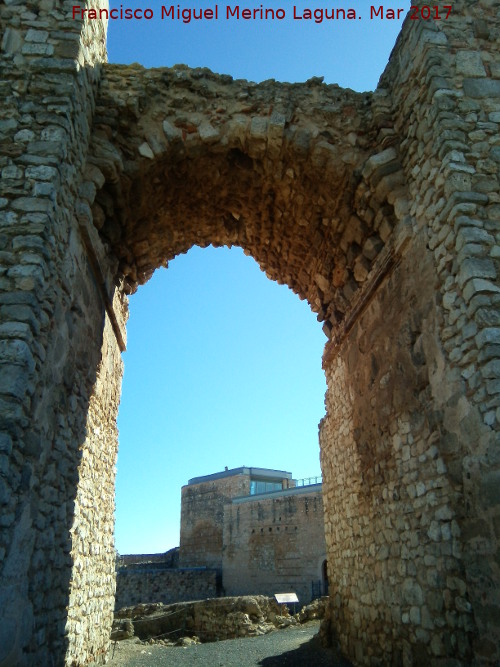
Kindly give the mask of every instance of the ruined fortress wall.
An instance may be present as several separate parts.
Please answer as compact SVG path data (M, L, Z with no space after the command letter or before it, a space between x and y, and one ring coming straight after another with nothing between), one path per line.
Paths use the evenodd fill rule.
M316 584L322 577L322 565L326 557L323 515L323 505L321 493L315 492L306 494L293 494L279 497L259 498L225 505L223 568L223 591L228 596L253 594L257 593L272 596L276 593L296 592L301 604L308 603L312 597L312 581Z
M439 447L442 427L441 415L434 408L431 380L439 381L443 365L435 329L435 294L432 262L424 249L414 242L402 262L384 284L332 359L325 364L328 383L327 414L321 428L321 455L324 474L326 533L330 578L330 593L336 630L344 650L361 664L372 664L374 659L386 664L417 664L447 655L459 655L464 665L469 661L474 624L469 608L464 568L461 562L455 488L449 477L448 461ZM416 264L423 282L417 286L407 271ZM343 511L334 510L342 503Z
M436 267L437 289L436 338L440 346L440 355L426 353L438 369L429 376L435 413L441 421L436 446L445 463L451 488L450 499L460 535L454 555L459 557L467 586L467 605L463 603L463 586L448 578L443 588L444 607L451 626L463 612L472 612L477 633L473 640L474 662L487 664L500 660L500 643L498 582L500 573L499 560L500 464L498 435L500 394L497 354L500 331L498 277L500 196L499 163L500 95L500 16L492 3L485 1L472 6L468 2L461 5L461 21L457 15L446 30L446 41L439 35L422 32L423 56L415 65L415 77L421 81L420 93L429 105L427 110L413 108L411 99L417 99L417 88L403 98L408 85L407 57L398 52L396 60L400 70L394 90L397 129L405 138L405 169L413 174L410 209ZM459 639L456 630L449 635L452 644ZM424 163L422 156L432 148L432 155Z
M233 497L250 494L250 477L246 475L236 475L230 477L184 486L181 492L181 523L179 561L180 567L200 567L204 566L222 568L224 518L228 501Z
M398 44L380 86L391 91L394 126L400 138L400 152L408 185L412 238L397 268L380 286L375 297L341 343L327 351L324 364L328 382L327 415L321 428L321 451L325 493L326 535L330 569L331 614L343 648L359 664L421 664L453 657L457 664L495 664L499 657L498 610L500 478L498 448L498 333L498 224L499 214L498 147L500 108L499 22L493 3L453 3L454 13L445 24L416 24Z
M272 277L288 284L318 311L332 340L323 359L329 387L321 436L332 631L355 664L495 665L499 658L499 379L500 333L498 266L500 77L498 8L493 0L455 1L449 20L407 22L378 91L362 96L319 85L242 87L202 71L146 72L138 68L99 68L105 57L104 26L97 21L82 26L71 19L71 3L1 4L0 231L2 254L0 274L0 665L89 664L105 661L114 594L113 493L117 412L126 309L120 295L145 281L157 266L196 243L240 243ZM151 80L158 105L177 95L174 117L141 125ZM152 203L135 229L126 208L149 197ZM168 189L151 191L162 164L173 165ZM230 178L242 194L239 200L214 180ZM217 100L223 99L232 116L226 124ZM197 185L197 197L186 196L186 183ZM95 107L95 90L101 77L100 110ZM238 218L241 205L254 215ZM199 117L204 104L210 119Z
M200 568L159 569L153 567L146 568L125 568L118 571L116 582L115 609L136 605L142 603L153 603L160 602L166 604L177 602L198 600L217 597L218 591L218 571L213 569L204 569Z
M71 19L70 3L4 3L0 6L1 34L1 91L0 128L1 142L0 245L2 252L0 275L0 445L2 464L0 478L0 665L86 664L106 652L113 604L114 580L113 518L116 427L114 423L119 397L120 357L102 296L104 285L96 277L82 233L85 214L85 193L79 189L90 135L100 63L105 59L104 27L101 23L83 26ZM108 357L103 363L101 346Z

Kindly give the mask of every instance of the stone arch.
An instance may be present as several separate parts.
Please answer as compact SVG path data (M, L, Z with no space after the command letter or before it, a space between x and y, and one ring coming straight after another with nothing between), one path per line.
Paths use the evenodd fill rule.
M305 84L254 84L183 67L151 72L110 65L101 84L86 171L80 219L95 226L114 254L125 292L132 292L158 268L193 245L238 245L253 257L270 278L286 284L315 310L328 335L346 318L349 306L383 256L393 251L392 230L407 217L407 190L397 150L398 138L383 112L387 102L382 95L358 94L312 80ZM377 145L383 131L383 148Z
M38 9L43 31L14 4L0 5L3 34L1 47L2 87L0 230L5 266L0 274L0 503L2 508L0 591L0 664L88 664L105 660L113 597L113 474L117 437L115 422L121 373L120 351L125 348L126 296L160 264L197 242L196 229L186 226L184 210L208 220L201 243L238 243L253 255L271 278L286 282L317 311L330 337L323 360L328 386L326 414L320 428L327 552L330 574L330 629L356 664L497 664L499 656L499 425L498 148L500 76L498 57L499 16L491 2L457 0L448 19L406 22L376 92L362 96L313 80L301 85L235 82L200 69L149 70L105 65L105 23L73 21L45 2ZM222 186L211 198L204 185L217 185L217 173L227 185L236 173L238 201ZM185 181L205 197L184 197ZM169 211L150 210L163 200ZM64 15L66 32L62 40L59 20Z

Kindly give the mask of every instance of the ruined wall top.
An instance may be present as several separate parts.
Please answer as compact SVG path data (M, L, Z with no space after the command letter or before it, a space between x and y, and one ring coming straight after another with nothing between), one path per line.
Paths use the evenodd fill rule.
M255 258L270 278L286 284L310 303L329 332L344 316L353 295L364 282L397 222L405 217L404 192L395 133L391 130L390 99L386 92L356 93L314 78L300 85L269 81L258 84L183 66L150 70L137 66L107 65L103 67L87 170L92 222L115 255L126 292L134 289L147 280L155 269L194 245L238 245ZM393 190L392 203L387 202L388 191Z

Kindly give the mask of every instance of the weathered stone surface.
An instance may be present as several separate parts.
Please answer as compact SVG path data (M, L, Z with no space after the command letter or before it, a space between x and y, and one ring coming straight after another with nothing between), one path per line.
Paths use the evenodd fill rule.
M203 642L217 641L239 637L256 636L299 622L304 622L313 618L323 618L323 604L318 602L313 606L306 608L301 616L291 617L286 606L282 607L272 598L261 596L242 596L202 600L168 605L154 604L123 608L116 612L113 632L116 639L127 638L134 635L145 641L152 639L156 641L166 639L173 643L177 639L184 636L197 637Z
M496 665L500 659L498 497L500 391L495 360L500 297L498 252L500 67L498 62L499 16L495 2L456 0L448 20L407 21L376 92L361 95L313 80L304 84L252 84L185 67L148 71L136 66L105 65L105 22L71 20L71 6L42 2L36 8L11 0L0 5L1 58L0 179L0 294L30 296L1 304L30 306L0 311L0 361L12 378L0 392L0 430L6 435L0 467L0 622L4 662L24 665L103 663L109 642L114 590L113 508L116 428L128 294L145 282L154 270L193 245L240 244L268 274L307 299L331 339L323 356L328 388L321 438L326 536L330 577L329 631L358 664ZM21 341L30 348L13 365L11 341ZM485 521L477 535L468 530L469 522ZM459 596L453 581L463 581Z
M151 567L145 568L131 566L126 568L119 568L117 575L117 586L115 604L116 609L141 603L161 602L162 604L216 597L218 593L218 578L219 572L214 568L177 568L168 569Z
M250 496L235 500L232 504L225 507L223 536L222 573L224 590L227 595L246 595L258 592L268 596L280 592L296 592L300 605L309 602L313 596L322 594L326 584L326 549L323 524L324 512L320 485L308 487L300 487L297 493L292 489L281 496L254 498Z
M180 548L176 548L177 558L172 560L171 553L150 555L127 555L118 559L117 586L115 601L116 608L135 604L156 602L169 603L213 597L223 594L228 596L257 594L272 595L280 591L295 592L301 605L326 592L327 586L326 547L324 537L324 519L321 482L316 478L304 480L299 484L287 472L242 467L192 479L182 490ZM251 494L251 485L264 476L276 488Z

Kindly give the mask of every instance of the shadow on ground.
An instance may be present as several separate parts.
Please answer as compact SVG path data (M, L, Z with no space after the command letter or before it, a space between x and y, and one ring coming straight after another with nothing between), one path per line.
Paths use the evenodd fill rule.
M276 655L267 657L259 661L258 665L262 667L303 667L307 666L322 667L352 667L352 664L342 656L338 650L333 648L324 648L317 637L313 638L302 644L298 648Z

